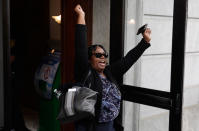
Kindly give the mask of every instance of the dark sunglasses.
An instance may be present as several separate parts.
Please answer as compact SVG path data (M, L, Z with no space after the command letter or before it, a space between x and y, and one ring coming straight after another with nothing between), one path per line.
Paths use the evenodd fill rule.
M103 55L106 59L108 56L108 54L96 53L92 54L97 58L101 58Z

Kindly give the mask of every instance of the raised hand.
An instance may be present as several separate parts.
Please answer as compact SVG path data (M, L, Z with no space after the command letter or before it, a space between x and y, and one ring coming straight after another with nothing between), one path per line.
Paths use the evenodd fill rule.
M150 43L151 37L151 32L150 28L147 28L142 35L143 35L144 40L148 43Z
M78 16L77 20L77 24L80 24L85 25L86 24L85 21L85 13L80 5L79 4L75 7L74 11L76 12Z
M84 17L85 15L85 13L80 5L78 5L80 4L76 5L75 9L74 9L78 16L79 15Z

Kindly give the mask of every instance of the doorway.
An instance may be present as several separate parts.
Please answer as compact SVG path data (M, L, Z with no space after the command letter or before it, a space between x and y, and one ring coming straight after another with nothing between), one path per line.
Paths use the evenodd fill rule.
M53 27L57 26L59 30L59 26L51 17L54 6L52 8L50 5L50 1L44 0L40 1L30 0L31 1L19 0L21 1L10 0L10 45L10 51L11 49L10 55L13 60L11 63L12 75L13 79L12 84L12 89L14 93L12 97L13 97L13 105L16 104L17 111L10 111L13 112L19 112L18 117L21 119L15 120L15 114L12 115L13 126L17 125L23 124L23 116L24 118L24 122L30 130L37 130L39 123L40 101L40 96L36 91L34 82L36 69L37 69L41 62L43 57L46 56L51 48L56 48L56 50L60 50L61 45L59 39L60 33L54 29L54 33L58 33L53 37L58 39L52 39L50 31ZM62 12L58 9L57 13L61 13ZM60 14L52 14L54 15L58 15Z
M25 82L21 87L23 94L22 98L30 98L28 101L23 99L21 102L34 110L38 110L38 99L35 94L33 87L27 88L33 78L34 70L39 62L39 59L43 56L46 49L47 49L47 45L46 41L49 40L49 9L49 5L48 1L27 1L21 0L20 5L16 3L13 5L14 7L12 13L17 15L11 16L11 19L15 19L14 23L11 23L11 37L19 46L17 47L19 52L17 53L16 60L20 63L17 70L20 71L23 69L23 71L19 73L18 81L24 80ZM139 88L134 87L127 85L122 85L126 88L124 91L126 94L124 99L128 101L139 103L169 110L170 114L169 119L169 124L168 126L170 131L180 131L181 129L182 98L183 74L183 65L184 57L183 59L184 47L184 39L179 37L181 35L185 36L186 18L186 11L187 2L186 0L182 1L174 0L174 12L173 29L176 32L173 34L172 43L177 43L178 47L173 44L172 50L176 52L172 54L172 63L171 67L172 77L177 75L179 79L175 81L171 81L171 87L172 87L170 91L163 91L151 89ZM124 34L125 30L124 21L120 18L124 18L124 12L126 4L122 1L119 2L111 1L111 15L110 19L111 23L110 28L110 44L111 56L110 63L116 59L123 57L124 47L124 42L125 38ZM63 19L62 38L62 48L64 52L62 59L63 68L62 81L65 82L71 81L73 79L72 72L73 65L66 63L66 59L73 62L73 51L71 51L72 47L69 44L73 39L71 35L74 27L74 19L68 20L72 14L73 7L76 3L69 1L62 1L62 5L64 10L62 10ZM113 38L118 38L121 43L116 45ZM92 6L92 3L83 3L87 6L84 8L91 9L87 7ZM176 56L180 56L181 59L176 60ZM139 83L140 79L135 79L136 82ZM180 68L175 66L180 63ZM135 111L140 107L135 106ZM91 22L93 20L91 18L88 23ZM31 90L31 96L28 95ZM116 46L122 48L115 48ZM19 32L21 33L16 33L15 31ZM30 75L30 78L26 77ZM39 14L42 12L44 14ZM180 42L176 40L177 38ZM138 69L140 69L138 64ZM137 125L135 122L135 127ZM115 32L119 32L119 34Z

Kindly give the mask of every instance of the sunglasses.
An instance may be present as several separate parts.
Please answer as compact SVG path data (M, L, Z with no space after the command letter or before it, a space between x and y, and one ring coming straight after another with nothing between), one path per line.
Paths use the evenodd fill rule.
M97 58L101 58L103 55L106 59L108 56L108 54L96 53L92 54Z

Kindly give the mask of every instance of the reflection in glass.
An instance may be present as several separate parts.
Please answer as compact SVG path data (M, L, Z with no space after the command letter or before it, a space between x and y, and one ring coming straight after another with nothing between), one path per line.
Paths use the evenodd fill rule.
M140 106L140 114L139 127L139 131L168 131L169 129L169 111L167 110L162 109L149 106L141 105Z
M199 68L198 70L199 64L199 36L199 13L198 15L199 7L199 1L197 0L189 0L188 3L188 13L187 26L186 45L185 61L184 78L184 92L183 115L183 131L198 131L199 129L199 123L198 125L199 119L199 72Z
M145 51L143 55L133 66L125 75L123 80L124 84L153 89L164 91L170 91L170 84L171 62L172 34L173 17L173 0L125 0L125 6L124 45L124 56L127 52L138 44L142 37L141 35L136 35L137 31L142 25L147 24L152 31L151 37L152 37L151 43L151 47ZM169 111L153 107L146 106L124 101L123 118L123 124L125 128L125 131L168 131L169 123Z

